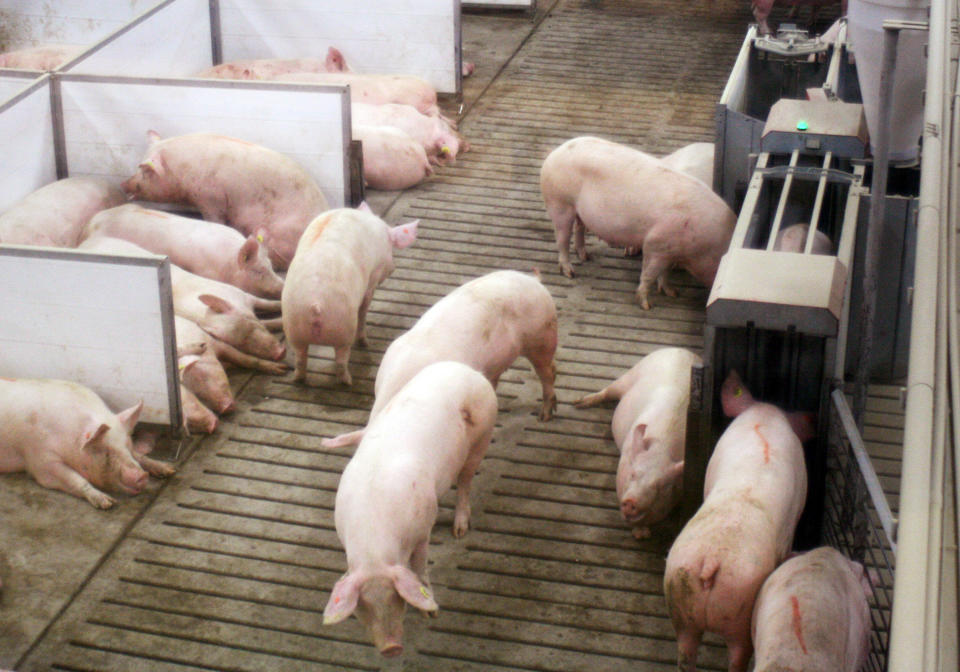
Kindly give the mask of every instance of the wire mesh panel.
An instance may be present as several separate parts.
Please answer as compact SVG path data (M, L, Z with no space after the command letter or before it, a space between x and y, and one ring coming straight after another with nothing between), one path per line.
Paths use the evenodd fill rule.
M862 563L870 576L872 584L870 653L863 670L867 672L883 672L886 668L892 607L896 546L895 541L895 522L845 399L839 390L831 396L823 533L824 542L840 550L852 559Z

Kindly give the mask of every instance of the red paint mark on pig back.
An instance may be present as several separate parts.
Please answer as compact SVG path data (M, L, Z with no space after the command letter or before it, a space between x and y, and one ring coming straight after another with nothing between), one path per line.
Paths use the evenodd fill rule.
M791 599L793 618L793 626L794 632L802 649L805 654L809 654L804 640L802 629L802 620L798 598L794 595L791 595Z
M330 222L333 215L327 214L316 220L314 222L311 226L311 237L308 241L308 245L313 245L320 236L326 227Z
M758 422L754 427L754 431L756 432L762 443L763 447L764 459L764 464L769 463L770 457L770 446L769 442L765 439L760 430L761 425Z

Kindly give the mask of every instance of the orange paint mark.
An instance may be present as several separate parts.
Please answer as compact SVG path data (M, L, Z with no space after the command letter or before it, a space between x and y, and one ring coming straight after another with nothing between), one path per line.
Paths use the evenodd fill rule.
M0 380L3 380L9 382L16 382L17 380L18 379L4 377L0 377Z
M170 216L163 212L147 208L144 208L142 214L158 218L165 219L170 218Z
M311 245L315 243L332 219L332 215L326 214L315 220L310 226L311 236L308 243Z
M809 654L804 640L802 629L802 620L798 598L794 595L791 595L791 599L793 615L793 624L794 632L802 649L805 654Z
M770 457L770 446L768 442L764 437L760 431L760 426L762 426L758 423L754 425L754 430L757 434L761 441L763 445L764 459L764 464L769 463Z
M341 601L341 598L337 597L334 598L334 603L337 604Z

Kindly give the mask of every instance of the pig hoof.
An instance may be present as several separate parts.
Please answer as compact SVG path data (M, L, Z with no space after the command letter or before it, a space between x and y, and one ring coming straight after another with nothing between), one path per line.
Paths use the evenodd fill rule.
M638 527L633 529L633 535L637 540L641 540L645 539L650 538L651 534L651 530L647 527Z
M352 377L348 370L343 370L342 372L338 372L337 377L338 381L342 384L346 386L352 386Z
M639 291L635 296L636 301L640 304L643 310L651 310L651 305L646 295L642 294Z
M541 409L541 411L538 417L539 421L544 422L551 420L557 407L557 399L555 395L548 400L545 401Z
M625 247L623 254L625 257L634 256L638 256L641 251L641 247Z
M438 610L426 611L428 610L421 610L421 612L425 617L430 618L437 618L439 614L438 615Z
M100 496L91 496L89 499L90 503L95 507L99 509L110 509L116 504L116 500L106 494L100 493Z
M575 274L573 268L569 263L565 264L560 263L560 267L561 271L566 278L573 278Z

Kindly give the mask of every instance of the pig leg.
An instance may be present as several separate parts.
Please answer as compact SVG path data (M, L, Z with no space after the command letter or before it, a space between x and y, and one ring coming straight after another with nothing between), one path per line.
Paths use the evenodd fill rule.
M728 672L747 672L749 661L753 652L751 640L747 637L746 641L738 640L727 640L728 652Z
M682 629L678 628L678 670L681 672L696 672L696 666L697 652L703 633L687 626Z
M557 406L557 398L554 387L556 370L555 364L553 359L557 343L556 326L554 322L551 330L549 326L547 330L550 335L542 343L525 355L533 366L540 380L542 388L542 406L538 418L542 422L550 421Z
M264 319L260 320L269 331L276 332L282 331L283 328L282 317L276 317L278 318Z
M281 301L261 298L258 297L253 300L253 310L271 313L276 313L281 311Z
M337 379L343 384L348 386L352 385L352 377L348 369L349 360L351 352L351 344L334 348L335 360L335 368Z
M40 465L33 465L38 469L28 469L41 486L60 490L84 499L96 508L103 509L108 509L116 503L115 499L97 489L82 476L67 465L60 462L50 462Z
M278 374L283 374L289 369L285 363L262 359L245 353L222 341L216 339L215 346L215 351L218 358L222 361L234 364L238 366L259 370L267 373Z
M144 455L139 455L134 452L133 456L136 461L150 474L157 477L167 477L173 475L176 471L174 467L164 462L152 459Z
M295 368L293 380L296 382L304 382L306 377L309 345L306 345L301 348L294 348L295 352Z
M670 269L671 261L667 256L654 252L645 242L644 246L640 280L636 295L636 299L641 305L644 310L650 310L649 295L651 290L660 277Z
M427 565L428 549L428 539L425 539L416 545L410 557L410 568L422 582L431 595L434 593L428 577ZM427 617L434 618L438 616L438 610L431 611L421 610L422 614Z
M369 346L365 331L365 322L367 314L373 295L373 287L364 297L358 312L357 332L356 343L365 348Z
M574 247L578 257L581 262L589 260L590 256L585 247L585 226L582 220L578 216L575 220L573 229L574 239Z
M492 431L485 433L473 446L458 476L457 483L457 499L453 529L454 538L462 538L468 530L471 511L469 496L472 481L481 462L487 450L492 435ZM468 425L472 423L469 411L465 409L460 412Z
M574 272L570 262L569 249L570 241L575 224L578 220L575 208L571 205L552 204L546 209L554 225L559 257L559 265L562 272L568 278L574 277Z
M677 290L668 283L668 271L662 274L658 279L658 289L666 295L672 298L676 298L678 294Z

